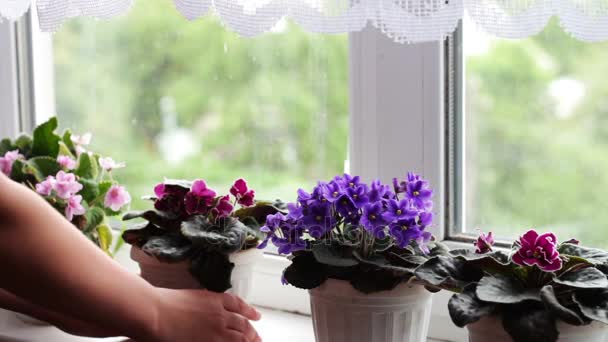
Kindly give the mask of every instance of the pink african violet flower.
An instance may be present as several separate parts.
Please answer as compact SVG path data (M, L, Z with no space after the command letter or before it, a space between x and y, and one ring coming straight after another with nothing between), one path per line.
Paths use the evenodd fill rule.
M206 213L209 208L208 207L212 205L214 200L216 196L216 192L211 189L207 188L206 183L202 180L195 180L190 190L185 197L185 204L186 212L191 215L196 214L202 214Z
M99 158L99 162L101 166L104 170L109 172L113 170L114 169L123 168L127 165L123 162L118 162L120 163L115 162L112 158L108 157L104 158Z
M76 161L70 157L65 155L61 155L57 157L57 163L63 168L68 170L72 170L76 168Z
M104 205L114 211L118 211L124 206L131 202L131 197L124 187L117 185L113 185L106 194L105 198Z
M40 183L36 184L36 192L39 194L43 196L50 196L55 186L55 178L51 176L48 176L46 180Z
M165 184L163 183L159 183L161 184L157 184L154 188L154 191L157 198L159 198L159 199L163 197L165 193Z
M88 151L85 148L79 145L78 144L75 148L76 152L76 155L79 156L83 153L85 153Z
M14 162L15 160L24 158L24 156L20 154L18 150L16 150L12 151L6 152L4 156L0 158L0 171L4 173L5 175L10 176Z
M245 207L252 206L254 203L255 191L252 189L245 193L238 199L238 203L243 206L247 206Z
M492 235L492 231L487 234L482 233L480 230L478 238L474 243L476 247L476 251L474 251L478 254L483 254L492 251L492 246L494 243L494 239Z
M82 197L83 196L77 195L70 197L67 202L67 205L65 209L65 214L66 218L70 221L72 221L74 216L76 216L83 215L85 212L85 208L81 205Z
M216 211L216 215L219 217L225 217L229 216L232 212L233 208L233 206L230 202L230 198L227 194L225 196L221 198L218 204L214 210Z
M82 135L73 135L72 134L71 139L74 144L81 145L89 145L91 141L92 137L92 133L88 132Z
M57 196L63 199L69 199L73 195L79 192L83 187L76 179L75 175L71 173L66 173L63 171L59 171L56 176L56 180L54 188L57 194Z
M243 195L248 191L248 187L246 182L243 178L236 180L232 187L231 186L230 192L232 195L238 198Z
M557 237L552 233L545 233L540 235L534 230L530 230L519 238L520 247L519 250L512 255L512 261L517 264L531 266L536 265L542 270L548 272L553 272L562 268L562 261L557 250Z

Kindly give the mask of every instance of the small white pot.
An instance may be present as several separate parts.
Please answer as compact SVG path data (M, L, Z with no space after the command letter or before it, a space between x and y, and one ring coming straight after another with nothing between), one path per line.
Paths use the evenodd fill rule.
M364 294L354 289L348 282L334 279L329 279L319 287L309 291L311 300L311 306L316 342L426 342L431 310L432 294L426 290L420 285L404 283L392 290L369 294Z
M575 326L559 321L557 323L557 329L559 333L558 342L604 342L608 337L608 325L595 321L588 325L580 326ZM491 316L489 317L484 317L475 323L467 325L469 336L469 342L513 342L513 340L503 327L501 318L498 316Z
M190 262L186 261L177 263L162 263L155 258L144 253L140 248L131 247L131 258L139 264L141 272L141 277L154 286L173 289L200 289L201 287L197 280L189 273ZM263 256L263 251L256 248L253 248L230 255L229 260L235 264L231 277L232 288L227 291L240 297L246 300L249 295L252 287L254 266L255 262Z

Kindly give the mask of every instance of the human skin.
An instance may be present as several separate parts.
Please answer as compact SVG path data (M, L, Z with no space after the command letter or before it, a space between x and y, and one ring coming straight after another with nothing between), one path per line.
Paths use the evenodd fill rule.
M153 342L196 341L256 342L262 341L249 321L260 319L260 313L236 296L228 294L218 294L203 290L172 290L153 287L144 280L123 268L100 250L43 199L31 190L10 180L0 172L0 285L0 307L22 312L47 321L69 332L87 336L126 336L137 341Z

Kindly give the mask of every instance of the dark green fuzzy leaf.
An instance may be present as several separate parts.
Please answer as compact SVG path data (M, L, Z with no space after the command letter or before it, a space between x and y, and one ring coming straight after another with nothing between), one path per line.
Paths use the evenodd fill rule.
M585 324L585 320L576 312L568 308L561 304L556 295L553 286L547 285L542 288L540 293L541 299L547 309L554 315L558 318L567 323L574 325L580 325Z
M509 265L509 256L504 252L500 251L496 251L488 253L482 254L476 253L472 250L468 249L455 249L457 250L452 250L448 253L452 256L462 258L468 261L491 260L499 264L504 265Z
M18 149L17 146L13 145L12 141L10 139L6 138L5 138L0 141L0 157L2 157L8 152Z
M312 251L315 258L318 262L327 265L331 266L344 267L349 267L357 265L359 263L353 256L351 248L340 246L336 244L331 245L331 246L324 243L320 243L312 246Z
M200 254L192 260L190 270L191 274L195 277L203 288L214 292L223 293L232 287L231 282L231 276L234 264L229 261L228 255L216 252L205 252Z
M283 211L276 207L274 203L262 201L257 201L254 206L242 208L234 212L234 215L242 221L247 218L250 217L254 218L262 227L265 224L267 216L275 214Z
M556 327L554 316L539 303L531 302L526 302L518 305L513 305L505 306L503 313L503 327L511 336L515 342L556 342L559 334Z
M85 214L86 223L83 229L84 232L91 232L95 230L104 220L105 216L104 212L101 208L95 207L90 207Z
M68 148L72 155L76 154L76 151L75 146L72 140L71 141L72 134L71 130L67 129L66 129L62 137L62 141L64 145Z
M445 289L461 289L469 283L479 280L482 275L480 270L469 265L465 260L444 256L437 256L430 259L416 269L415 276L419 279L431 285L441 287Z
M374 239L373 243L372 248L375 253L381 253L386 251L393 246L392 240L390 236L388 236L383 239Z
M236 252L242 249L245 243L248 233L251 230L235 218L229 218L221 219L216 223L210 223L205 217L197 216L181 224L181 233L194 244L223 253L228 254Z
M59 149L59 145L58 144L61 139L58 135L54 133L55 130L58 126L57 118L54 117L35 128L33 133L32 156L47 156L53 158L57 158Z
M25 173L24 170L26 166L25 162L19 159L14 161L11 172L10 178L13 180L17 182L24 183L29 181L33 184L37 182L34 176Z
M435 241L430 244L429 245L429 250L430 248L429 255L431 257L441 255L448 255L450 251L449 247L446 245L440 242Z
M192 186L193 182L189 181L172 179L165 179L163 183L163 184L173 186L178 186L189 190Z
M31 154L33 141L31 137L29 135L23 134L22 134L15 140L14 145L19 149L20 153L27 157Z
M603 264L608 263L608 252L598 249L585 247L568 243L564 243L559 246L558 250L561 255L571 256L575 256L580 257L591 263L596 264Z
M381 269L389 273L393 276L401 278L403 280L409 280L413 274L417 266L416 264L408 263L402 262L404 263L397 264L392 262L382 255L377 254L366 258L362 257L357 251L353 251L353 255L357 260L361 264ZM401 258L400 255L396 257Z
M608 280L605 274L593 267L587 267L585 268L571 271L561 274L560 276L553 279L554 282L563 285L571 287L582 288L604 288L608 287Z
M492 275L487 275L480 279L476 289L476 293L479 299L485 301L496 303L503 303L507 304L518 303L527 300L535 300L540 301L540 289L534 289L526 288L526 286L518 280L511 277L500 274L494 274Z
M122 235L123 240L127 243L141 248L151 237L165 235L168 231L161 229L150 223L145 223L135 226L131 229L124 231Z
M87 153L81 153L78 159L78 164L76 169L74 173L82 178L97 178L99 171L98 164L95 156L91 156Z
M114 183L110 181L103 181L99 183L99 196L105 197L106 193L107 193Z
M154 224L160 228L165 229L171 231L177 230L181 228L181 219L172 213L153 210L147 210L149 211L130 212L123 216L123 220L126 221L138 218L142 218Z
M38 182L44 181L48 176L55 176L61 169L55 158L42 156L32 158L26 162L23 171L27 174L31 175L36 178Z
M489 315L495 310L496 304L482 301L476 295L476 283L471 283L464 287L463 292L455 294L452 296L448 303L448 310L453 323L459 327L463 327L477 321L484 316Z
M608 289L581 289L574 292L573 299L579 307L583 314L590 319L599 321L608 325Z
M366 294L384 291L390 291L400 284L404 279L400 276L395 276L393 272L388 271L381 268L370 268L362 267L361 271L355 273L353 277L350 281L350 284L357 290Z
M287 280L287 282L295 287L302 289L312 289L317 287L324 283L327 279L327 267L324 265L317 262L311 252L303 252L293 257L291 261L292 263L287 267L283 273L283 277Z
M87 179L81 179L79 180L83 187L83 188L78 194L82 196L85 202L89 203L93 201L100 195L99 190L99 185L95 180Z
M184 261L191 256L192 244L186 239L176 234L166 234L166 235L150 237L147 242L143 245L142 250L147 254L153 256L162 262L172 263Z

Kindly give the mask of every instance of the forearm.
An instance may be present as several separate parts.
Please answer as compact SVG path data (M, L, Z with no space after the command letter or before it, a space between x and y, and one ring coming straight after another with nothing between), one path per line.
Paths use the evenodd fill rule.
M2 178L0 182L0 261L3 265L0 269L0 286L20 297L32 303L69 316L78 317L84 321L104 325L108 329L136 339L149 337L156 324L157 317L155 289L139 277L127 271L98 249L38 195L22 186Z

